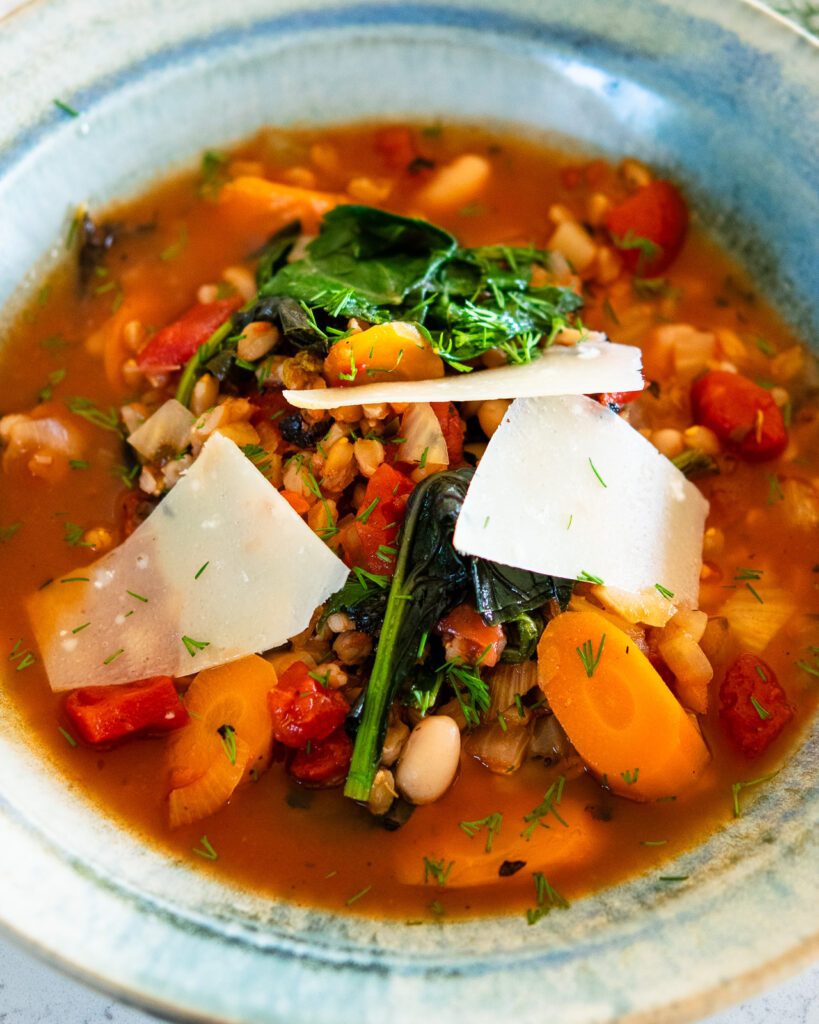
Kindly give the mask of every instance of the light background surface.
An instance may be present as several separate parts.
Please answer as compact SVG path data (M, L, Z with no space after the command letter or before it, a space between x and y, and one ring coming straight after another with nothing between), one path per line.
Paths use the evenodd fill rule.
M0 1024L149 1024L156 1019L102 995L48 967L0 936ZM708 1018L701 1024L819 1024L819 963L806 971L776 988L723 1013ZM819 35L819 4L801 0L781 0L770 4L774 9L791 18L809 31ZM18 5L18 0L0 0L0 19Z

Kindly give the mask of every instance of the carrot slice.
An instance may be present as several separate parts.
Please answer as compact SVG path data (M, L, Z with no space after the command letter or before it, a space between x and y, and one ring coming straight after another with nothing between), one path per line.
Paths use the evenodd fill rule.
M695 722L683 709L654 668L629 636L594 611L567 612L555 617L546 628L538 647L538 679L546 699L581 757L618 794L642 801L676 794L693 782L711 757Z
M185 728L175 733L169 746L168 758L170 783L169 812L171 827L178 827L213 813L226 803L239 783L250 778L251 771L260 772L268 766L272 751L273 735L267 695L277 684L277 675L272 666L259 656L254 655L200 672L188 689L184 703L192 720Z
M306 232L314 233L324 215L330 210L344 200L343 196L284 184L252 176L241 176L225 184L219 194L219 201L226 219L239 233L264 238L295 220L299 220Z

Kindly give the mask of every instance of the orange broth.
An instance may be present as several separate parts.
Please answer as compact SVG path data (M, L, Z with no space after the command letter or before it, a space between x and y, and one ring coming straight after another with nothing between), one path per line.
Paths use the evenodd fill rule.
M783 763L816 705L817 679L794 664L806 656L811 615L819 615L816 532L793 526L778 488L787 477L812 482L819 476L818 412L807 403L801 375L784 383L793 398L791 448L774 464L731 463L730 472L698 481L713 506L708 524L725 532L724 548L706 557L710 574L702 583L701 608L718 615L741 565L764 571L756 586L764 601L767 571L793 597L794 615L765 651L796 713L793 722L758 761L748 762L728 745L716 716L716 688L734 647L716 663L710 711L702 726L714 759L694 786L673 800L647 805L611 796L588 773L567 779L559 812L567 826L551 816L526 839L524 816L538 805L561 771L530 759L515 775L494 775L465 755L457 781L440 802L417 809L404 828L388 833L366 812L334 790L304 790L285 773L280 757L256 784L244 786L218 814L173 832L167 827L164 739L135 739L103 751L70 744L60 696L51 693L40 659L18 672L6 661L6 687L22 714L33 743L40 744L71 783L142 838L202 868L264 893L330 909L427 921L450 915L520 911L534 903L533 871L541 871L568 900L639 873L653 873L659 886L684 883L663 880L662 863L729 822L733 814L732 783L764 776ZM217 280L224 266L245 260L264 237L224 227L220 206L199 191L200 176L186 173L107 213L128 226L107 257L108 272L81 294L73 265L56 272L13 326L0 363L3 414L30 409L50 379L55 410L70 396L83 395L105 409L129 399L128 388L112 386L103 369L104 354L86 343L120 303L126 317L131 293L153 292L155 325L166 323L192 304L199 284ZM88 562L88 549L67 543L67 524L108 528L121 539L121 501L128 488L116 475L123 460L119 436L76 419L86 443L86 466L73 468L59 480L38 479L19 461L0 473L0 527L23 524L0 544L4 598L0 612L0 644L5 652L34 647L23 600L46 581ZM679 258L666 273L666 287L641 294L625 276L590 289L582 315L586 324L626 343L647 345L653 327L669 321L690 323L702 330L727 329L749 341L747 375L776 381L771 368L776 356L798 342L738 269L695 223ZM554 228L549 207L562 203L583 220L588 196L597 191L623 192L616 169L521 140L464 128L415 128L418 150L435 163L464 151L485 153L492 162L492 178L481 200L434 219L466 245L501 243L545 245ZM275 179L307 166L318 189L341 191L353 177L390 177L374 144L374 126L312 132L265 131L233 152L229 159ZM415 198L424 173L398 175L384 206L399 213L422 214ZM685 410L645 400L636 426L685 425ZM497 812L503 811L502 829L487 853L485 829L471 839L458 825ZM443 888L424 876L424 857L452 868ZM519 858L527 865L511 877L498 877L500 861ZM194 852L205 834L219 859L209 864ZM466 867L486 884L461 887L458 877ZM108 353L112 366L124 355Z

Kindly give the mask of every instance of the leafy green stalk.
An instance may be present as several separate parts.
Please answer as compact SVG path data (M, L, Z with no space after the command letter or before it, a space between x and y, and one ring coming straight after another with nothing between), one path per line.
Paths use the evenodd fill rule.
M399 550L374 663L367 689L350 768L344 792L350 798L362 801L368 799L381 751L388 710L397 692L417 664L419 640L463 595L467 582L467 568L450 541L472 471L460 468L433 475L417 486L411 495L399 541Z

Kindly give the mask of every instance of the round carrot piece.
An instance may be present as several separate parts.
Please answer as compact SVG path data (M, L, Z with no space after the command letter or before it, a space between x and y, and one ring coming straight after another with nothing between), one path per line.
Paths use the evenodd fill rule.
M395 321L374 326L343 338L333 344L324 363L325 375L332 386L356 386L383 380L422 380L444 377L444 365L441 358L414 324L400 321Z
M538 645L538 679L548 703L581 757L617 793L640 801L675 795L693 782L711 757L694 719L688 715L632 639L603 616L590 611L562 613L550 622Z
M170 786L169 807L170 825L175 827L192 822L213 813L226 803L238 784L268 766L272 751L273 731L267 696L277 685L277 675L272 666L259 656L253 655L227 664L205 670L196 676L185 697L185 705L191 719L188 725L173 735L168 752Z

